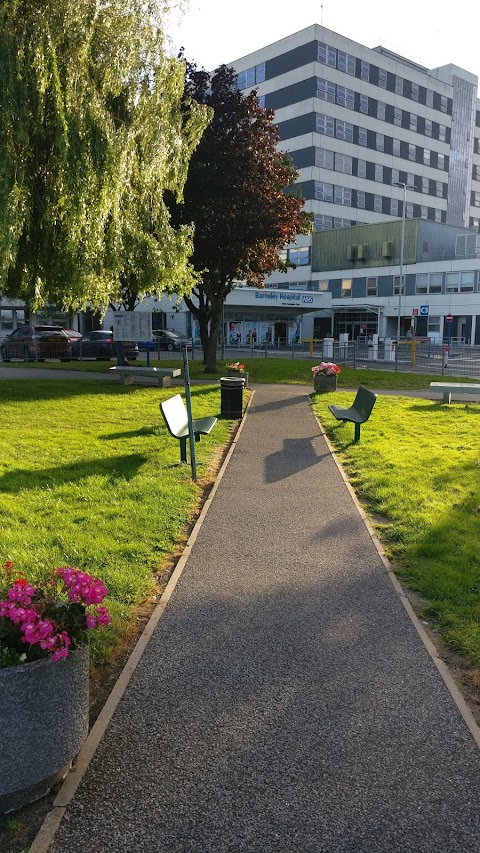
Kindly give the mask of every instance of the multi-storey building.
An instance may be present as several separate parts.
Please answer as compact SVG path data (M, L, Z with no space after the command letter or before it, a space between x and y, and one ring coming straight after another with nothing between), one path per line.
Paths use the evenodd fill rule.
M231 63L238 73L238 87L246 91L256 87L263 106L273 109L280 132L280 148L289 153L299 171L298 184L306 200L306 209L314 214L316 232L394 219L419 219L480 230L480 104L477 100L477 76L451 64L430 70L379 46L373 50L320 26L314 25ZM266 286L316 289L318 277L311 278L311 239L299 236L296 244L284 250L297 267L285 274L272 274Z

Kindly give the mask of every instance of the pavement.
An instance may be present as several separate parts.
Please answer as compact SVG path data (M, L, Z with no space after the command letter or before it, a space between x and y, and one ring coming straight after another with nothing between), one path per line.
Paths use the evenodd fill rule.
M29 853L343 853L477 853L480 849L480 738L478 728L405 599L312 412L306 387L258 385L229 455L160 604L59 795ZM362 441L368 441L368 425L362 429Z

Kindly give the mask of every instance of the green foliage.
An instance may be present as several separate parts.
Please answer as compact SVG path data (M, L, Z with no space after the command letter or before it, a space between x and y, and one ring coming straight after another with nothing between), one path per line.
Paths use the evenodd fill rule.
M327 408L332 401L346 407L352 400L352 394L338 393L313 398L313 405L337 450L349 476L376 528L396 571L406 584L426 600L425 616L440 628L445 639L456 650L467 655L476 666L480 666L480 558L478 552L478 518L480 514L480 462L477 437L480 408L478 404L445 405L421 399L383 396L378 398L368 423L363 426L360 444L352 444L353 424L338 424Z
M190 157L207 122L207 110L196 103L180 110L184 86L184 66L180 61L165 56L157 0L115 0L3 0L0 17L0 288L11 297L21 298L34 306L50 301L74 309L89 302L104 309L111 300L121 299L121 288L127 286L139 296L156 289L181 293L191 290L195 278L188 264L192 235L191 226L173 229L162 195L167 190L180 200Z

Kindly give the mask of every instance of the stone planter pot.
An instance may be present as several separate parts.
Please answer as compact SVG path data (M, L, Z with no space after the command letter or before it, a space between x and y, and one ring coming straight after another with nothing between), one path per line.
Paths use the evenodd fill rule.
M337 385L337 375L335 374L331 375L317 374L314 377L314 389L315 393L325 393L329 392L336 391Z
M89 708L89 648L85 647L70 654L68 658L53 662L49 658L17 666L0 669L0 813L15 810L46 795L53 785L65 775L87 736Z

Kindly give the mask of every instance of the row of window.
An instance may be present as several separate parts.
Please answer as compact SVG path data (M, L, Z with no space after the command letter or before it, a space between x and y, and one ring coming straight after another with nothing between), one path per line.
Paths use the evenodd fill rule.
M284 262L288 260L293 264L298 266L307 265L310 263L310 251L309 247L294 247L287 249L285 249L279 252L279 259Z
M336 138L396 156L436 168L447 171L449 158L438 152L396 139L352 124L323 114L316 114L316 130L320 134Z
M398 217L402 215L403 203L398 199L384 196L333 184L328 182L320 181L315 181L315 199L320 201L343 205L350 207L374 211L386 215ZM428 206L407 202L405 214L406 218L420 218L438 222L444 222L445 212Z
M237 74L237 85L239 89L242 89L250 87L262 82L265 80L265 63L261 63Z
M319 214L314 215L314 226L316 232L340 228L349 227L353 225L365 224L359 221L335 217Z
M447 96L442 95L383 69L366 61L361 60L350 54L320 42L318 46L318 62L380 87L447 114L451 112L451 105Z
M468 293L480 290L480 271L445 272L416 274L415 289L415 294L419 295L434 294ZM374 276L366 279L364 294L359 294L359 298L378 296L378 278ZM352 279L342 279L341 290L341 297L352 297ZM400 281L400 276L392 276L392 293L382 293L382 296L399 295ZM319 281L319 290L324 292L330 289L328 280ZM402 295L405 290L405 279L402 288Z
M447 198L448 185L441 181L437 181L385 166L348 155L335 152L331 149L315 148L315 165L322 168L390 185L402 183L415 187L415 191L441 198Z
M321 99L370 116L394 125L445 142L449 140L449 129L445 126L431 120L386 103L369 97L344 86L337 85L322 78L317 78L317 97Z

